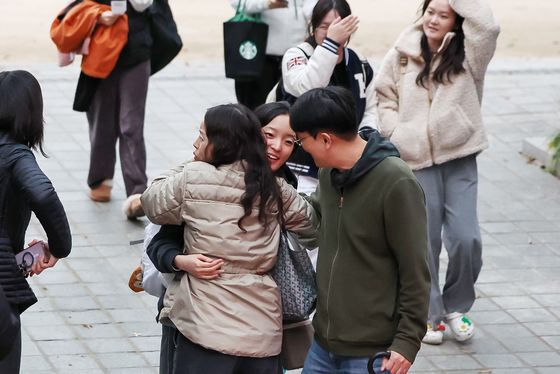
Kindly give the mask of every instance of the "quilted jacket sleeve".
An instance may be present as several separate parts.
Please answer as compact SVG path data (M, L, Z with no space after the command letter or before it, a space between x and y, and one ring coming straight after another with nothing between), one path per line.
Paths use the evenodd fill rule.
M168 173L168 176L161 176L155 179L152 183L142 195L141 198L142 206L146 215L151 222L161 225L169 224L174 225L180 225L182 222L181 214L183 202L185 186L185 175L183 171L179 172L181 166Z
M10 162L12 165L12 174L15 185L21 192L44 229L48 238L49 249L54 256L58 258L67 257L71 250L72 243L69 225L65 211L51 182L39 167L33 154L29 149L17 147L10 155Z

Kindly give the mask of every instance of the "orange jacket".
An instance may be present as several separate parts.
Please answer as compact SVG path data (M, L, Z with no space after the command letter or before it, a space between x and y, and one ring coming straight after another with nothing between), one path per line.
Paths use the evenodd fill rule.
M85 0L69 10L67 14L57 16L51 25L50 36L60 52L69 53L78 50L86 39L91 35L91 40L89 46L89 54L83 56L81 68L84 74L97 78L106 78L115 67L121 51L128 41L128 18L126 14L118 18L112 26L105 26L97 23L98 18L104 11L111 10L110 6L102 4L89 0Z

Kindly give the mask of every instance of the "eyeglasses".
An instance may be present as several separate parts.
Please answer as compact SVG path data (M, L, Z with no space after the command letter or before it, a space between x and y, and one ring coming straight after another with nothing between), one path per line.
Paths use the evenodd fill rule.
M301 147L304 140L312 136L310 135L307 136L299 139L295 139L295 144L300 147Z

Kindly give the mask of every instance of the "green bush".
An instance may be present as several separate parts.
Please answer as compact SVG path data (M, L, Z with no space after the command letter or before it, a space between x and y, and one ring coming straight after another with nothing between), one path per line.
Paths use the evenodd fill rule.
M557 173L558 167L560 164L560 132L558 132L552 139L549 144L550 149L553 151L552 160L550 168L551 173L558 176Z

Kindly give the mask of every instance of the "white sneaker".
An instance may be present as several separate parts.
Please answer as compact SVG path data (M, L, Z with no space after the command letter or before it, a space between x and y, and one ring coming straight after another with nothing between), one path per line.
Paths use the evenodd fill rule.
M440 324L436 324L435 326L428 322L427 327L427 331L423 339L422 340L423 343L434 345L438 345L442 344L443 340L443 332L446 328L444 326Z
M449 327L454 337L457 341L462 342L466 341L472 338L474 334L474 324L469 317L464 314L455 312L445 315L445 321Z

